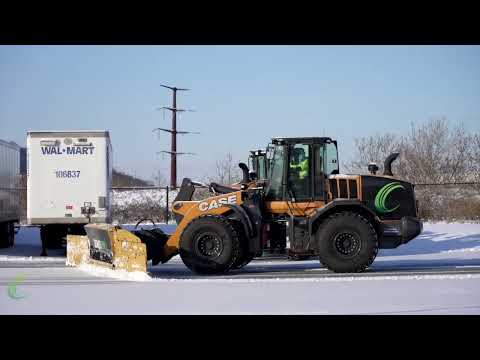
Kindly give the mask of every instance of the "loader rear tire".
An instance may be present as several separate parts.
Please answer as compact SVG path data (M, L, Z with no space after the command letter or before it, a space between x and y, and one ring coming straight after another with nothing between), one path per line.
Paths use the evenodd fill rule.
M370 221L358 213L352 212L340 212L331 215L321 224L317 232L316 237L320 262L330 270L339 273L355 273L365 271L373 262L378 252L378 245L377 234Z
M180 255L185 265L195 273L207 275L222 274L230 270L240 254L240 237L235 227L230 220L222 216L212 215L206 215L192 220L182 233L180 241Z

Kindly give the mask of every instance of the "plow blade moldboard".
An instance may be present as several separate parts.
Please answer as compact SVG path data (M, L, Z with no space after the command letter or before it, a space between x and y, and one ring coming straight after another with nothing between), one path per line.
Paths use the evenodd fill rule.
M130 232L118 226L107 224L90 224L85 226L87 236L71 235L67 235L67 260L66 264L72 266L77 266L84 264L102 265L116 270L121 269L130 272L139 271L146 272L147 260L147 248L146 244L142 243L141 239Z

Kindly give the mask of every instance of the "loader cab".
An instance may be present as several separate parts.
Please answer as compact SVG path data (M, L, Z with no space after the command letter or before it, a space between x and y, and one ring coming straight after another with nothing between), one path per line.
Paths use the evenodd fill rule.
M269 184L266 190L266 201L284 201L301 202L322 201L326 200L325 184L328 174L339 174L337 142L328 137L310 137L306 138L274 138L267 149L267 160L269 164L268 174L269 176Z

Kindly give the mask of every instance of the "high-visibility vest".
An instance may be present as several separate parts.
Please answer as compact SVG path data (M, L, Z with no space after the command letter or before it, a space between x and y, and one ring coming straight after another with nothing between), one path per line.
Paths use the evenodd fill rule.
M301 179L305 178L308 174L308 159L306 159L300 163L300 169L301 167L300 176Z
M306 178L304 177L308 176L308 158L297 165L291 165L291 168L300 168L300 169L299 175L300 179Z

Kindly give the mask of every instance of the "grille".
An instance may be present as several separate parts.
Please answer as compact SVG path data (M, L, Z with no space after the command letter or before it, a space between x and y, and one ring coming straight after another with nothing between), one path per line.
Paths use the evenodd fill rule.
M333 199L338 198L348 198L352 199L354 198L358 198L357 184L357 180L351 179L338 178L336 179L330 179L329 183L330 185L330 191L332 194Z
M347 180L345 179L340 179L339 182L340 193L339 197L349 198L348 197L348 191Z
M335 198L339 197L338 194L337 181L335 179L331 179L330 182L330 190L332 194L333 198Z
M357 181L355 180L349 180L349 186L350 194L350 198L356 198L358 197L357 192Z

